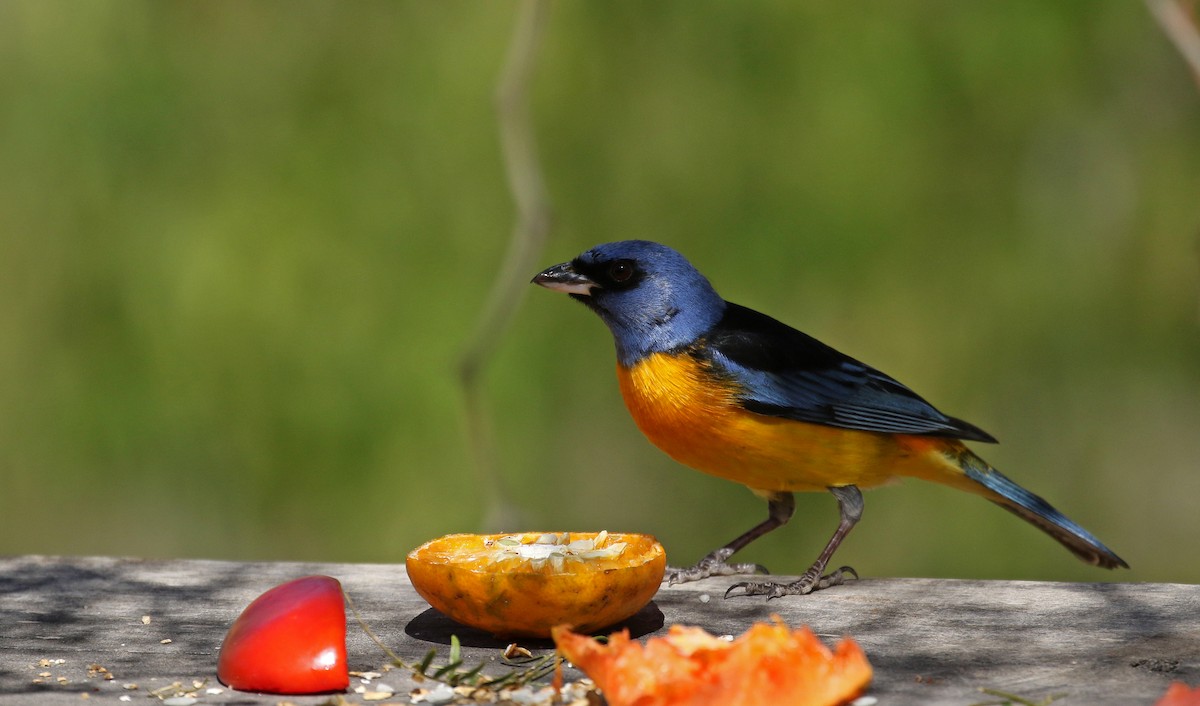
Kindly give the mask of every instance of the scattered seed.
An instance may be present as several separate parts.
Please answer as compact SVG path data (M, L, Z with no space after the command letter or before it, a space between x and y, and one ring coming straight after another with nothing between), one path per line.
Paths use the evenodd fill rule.
M508 644L503 652L503 658L510 660L520 657L523 658L530 658L533 656L529 649L519 646L516 642Z
M448 703L454 700L455 694L453 688L446 684L439 684L425 695L424 702L432 704L441 704Z

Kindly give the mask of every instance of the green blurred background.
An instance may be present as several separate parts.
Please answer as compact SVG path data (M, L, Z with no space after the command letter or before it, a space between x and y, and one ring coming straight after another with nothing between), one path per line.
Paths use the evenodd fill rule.
M509 2L25 2L0 6L0 552L397 562L417 543L451 531L479 531L489 501L468 453L454 364L484 304L513 222L491 96L517 11ZM1036 530L980 499L914 481L868 493L865 519L837 556L870 575L1200 582L1200 473L1200 91L1141 3L1019 1L1006 3L558 3L551 9L532 104L556 225L539 269L603 241L643 236L684 251L729 299L766 311L898 377L946 411L978 423L1005 443L980 449L1001 470L1049 499L1123 555L1135 569L1115 575L1085 566ZM612 342L598 319L564 297L530 287L512 329L497 344L485 380L499 441L495 459L523 527L654 532L677 563L690 562L765 517L765 504L738 486L680 468L643 440L623 409L614 380ZM804 570L835 525L835 501L825 494L799 496L796 521L743 553L786 574Z

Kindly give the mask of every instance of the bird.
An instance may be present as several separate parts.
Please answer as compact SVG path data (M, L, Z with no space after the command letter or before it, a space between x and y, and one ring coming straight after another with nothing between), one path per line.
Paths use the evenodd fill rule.
M684 466L744 485L768 502L767 518L689 567L670 569L668 586L715 576L742 576L768 573L759 563L731 563L728 559L753 541L786 524L795 512L795 492L830 492L840 508L837 528L808 570L794 581L745 580L730 585L724 597L805 595L859 577L851 566L827 570L834 553L863 515L862 490L911 476L979 495L1040 528L1084 562L1109 570L1129 564L1042 498L1007 478L968 448L964 442L996 443L996 438L975 425L943 413L899 381L770 316L723 299L708 280L678 250L646 239L603 243L533 276L532 283L570 296L596 313L612 334L616 351L616 371L622 397L637 427L655 445Z

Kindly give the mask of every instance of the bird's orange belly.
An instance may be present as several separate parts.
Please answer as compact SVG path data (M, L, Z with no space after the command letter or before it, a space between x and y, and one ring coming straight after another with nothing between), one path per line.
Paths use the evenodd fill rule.
M918 471L925 463L921 449L906 442L912 438L843 429L751 413L738 406L734 385L711 376L704 362L687 355L658 354L653 354L632 367L617 366L622 395L638 427L657 446L683 465L763 491L817 491L839 485L877 486L903 475L923 475Z

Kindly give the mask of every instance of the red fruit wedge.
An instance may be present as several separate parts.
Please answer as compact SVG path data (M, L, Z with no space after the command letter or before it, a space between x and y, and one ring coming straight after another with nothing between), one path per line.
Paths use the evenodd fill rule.
M330 576L308 576L276 586L255 599L233 623L219 652L217 674L221 682L234 689L281 694L310 694L345 690L349 684L346 649L346 616L341 584Z

